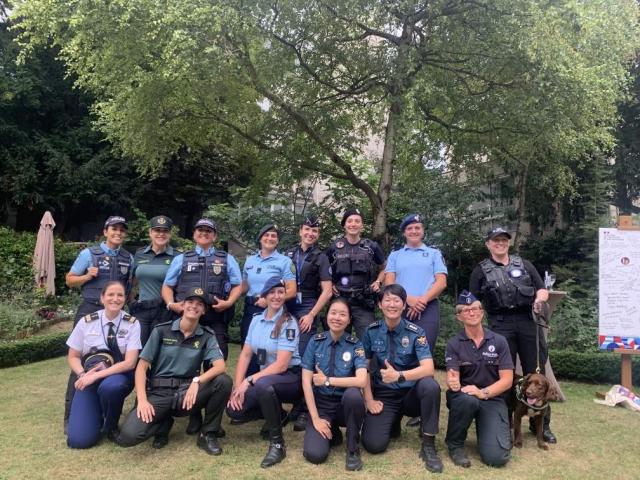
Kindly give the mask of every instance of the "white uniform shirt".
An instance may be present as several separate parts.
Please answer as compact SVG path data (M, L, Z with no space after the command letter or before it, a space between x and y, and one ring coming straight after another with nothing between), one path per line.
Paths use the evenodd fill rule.
M140 326L137 320L132 323L128 320L123 319L125 312L121 311L118 317L113 320L109 320L102 309L92 314L88 315L82 318L75 327L66 343L71 348L81 351L81 355L87 354L92 348L101 349L108 349L106 342L107 336L109 332L109 322L113 322L116 333L117 341L120 351L124 356L128 350L141 350L142 346L140 338ZM86 321L88 316L91 321Z

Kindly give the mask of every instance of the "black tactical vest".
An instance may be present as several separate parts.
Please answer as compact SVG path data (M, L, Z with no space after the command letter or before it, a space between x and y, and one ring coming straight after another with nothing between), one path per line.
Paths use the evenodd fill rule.
M486 259L480 263L485 280L483 288L483 299L486 309L490 312L495 312L501 310L507 310L522 307L532 306L535 299L536 290L534 286L531 278L524 268L523 260L518 256L510 254L508 266L499 266L494 263L490 259Z
M204 288L207 295L207 304L210 305L216 304L214 296L224 300L228 298L231 287L228 277L227 264L227 253L223 251L216 251L212 254L206 257L201 257L195 250L191 250L184 253L181 272L176 289L176 301L183 301L189 289L197 287Z
M89 247L91 255L91 265L98 268L98 275L94 278L83 284L81 288L81 294L84 299L98 304L103 287L110 281L120 281L125 287L127 294L129 289L127 284L130 276L132 263L132 255L127 251L121 248L115 257L107 253L99 246Z
M318 256L324 253L316 247L312 247L311 251L306 253L299 249L299 245L296 246L286 251L285 255L290 258L296 267L296 271L297 291L302 293L303 297L313 297L317 299L319 297L320 289L319 287L320 281L318 273L314 268L314 262ZM305 259L299 271L296 262L296 251L297 252L298 262L302 259Z
M335 249L332 261L332 268L333 282L340 293L348 293L355 291L368 290L373 279L374 271L374 253L371 247L373 242L368 239L362 239L357 245L351 245L344 237L335 242Z

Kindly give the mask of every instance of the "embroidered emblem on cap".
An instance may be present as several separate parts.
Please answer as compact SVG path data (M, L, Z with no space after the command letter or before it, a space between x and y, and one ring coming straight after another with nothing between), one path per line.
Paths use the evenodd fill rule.
M361 214L360 210L356 208L355 211L357 214Z
M420 222L420 218L419 215L415 215L414 218L414 219L416 222Z
M203 290L200 288L196 288L194 291L194 293L198 295L202 295L203 294Z
M158 218L157 223L161 224L165 224L166 222L166 221L163 217L159 217L161 218Z

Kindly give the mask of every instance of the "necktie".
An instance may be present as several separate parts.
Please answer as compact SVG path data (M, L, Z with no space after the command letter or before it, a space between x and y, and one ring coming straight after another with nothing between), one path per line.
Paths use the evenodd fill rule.
M120 352L117 342L116 337L116 333L114 327L114 322L108 322L109 328L107 339L107 345L108 349L112 351L112 353L118 355Z
M336 353L336 343L334 340L331 345L331 352L329 370L328 377L332 377L334 374L335 357Z
M394 331L392 330L388 330L388 335L389 335L388 339L389 343L389 351L388 360L389 364L394 365L395 352Z

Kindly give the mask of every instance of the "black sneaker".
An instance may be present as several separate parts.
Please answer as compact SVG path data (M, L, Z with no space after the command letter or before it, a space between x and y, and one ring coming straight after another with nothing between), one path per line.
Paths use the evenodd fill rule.
M454 448L449 450L449 455L454 464L459 467L468 468L472 465L469 459L466 455L463 448Z
M222 455L222 449L219 444L216 436L208 434L204 435L202 434L198 436L197 442L197 446L202 449L206 452L211 455Z
M152 448L157 449L161 449L165 447L169 442L168 436L160 435L156 436L155 436L152 444Z
M543 427L543 440L547 443L552 444L556 444L557 440L556 436L552 433L549 427ZM529 431L535 436L536 436L537 430L534 423L530 423L529 427Z
M401 436L402 428L401 424L401 420L397 420L393 425L390 432L390 438L397 438Z
M425 466L427 470L433 473L441 473L443 470L443 466L442 462L437 453L436 445L428 444L423 442L419 455L421 459L425 462Z
M120 445L120 432L118 428L116 428L106 433L106 437L115 444Z
M362 466L362 462L360 452L357 448L355 452L351 452L347 451L346 454L346 471L357 471L361 470Z
M419 416L417 417L413 417L407 421L405 425L408 427L416 427L420 426L421 422L421 417Z

